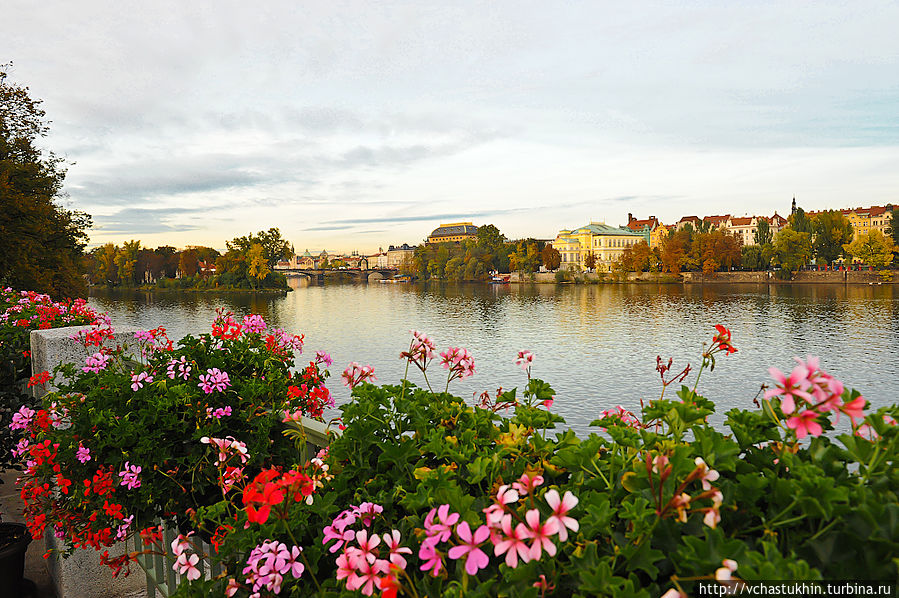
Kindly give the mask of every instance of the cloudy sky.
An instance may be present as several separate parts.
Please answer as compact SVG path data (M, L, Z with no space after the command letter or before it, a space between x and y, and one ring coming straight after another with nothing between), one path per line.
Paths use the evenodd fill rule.
M494 0L481 2L242 2L5 0L0 62L14 61L11 78L42 99L53 128L45 146L69 158L68 206L94 215L93 243L141 239L146 246L203 244L221 248L232 237L275 226L298 248L371 251L390 244L418 243L441 222L465 220L495 224L510 237L553 238L558 230L595 221L625 224L628 212L672 222L685 215L788 212L793 195L806 210L899 202L899 4L892 2L540 2Z

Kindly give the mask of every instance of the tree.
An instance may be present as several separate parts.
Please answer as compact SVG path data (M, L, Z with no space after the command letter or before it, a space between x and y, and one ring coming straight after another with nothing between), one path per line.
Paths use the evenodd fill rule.
M591 250L587 255L585 259L585 265L589 270L593 270L596 265L596 256Z
M68 210L55 203L63 197L61 191L66 172L63 159L40 149L36 143L50 131L43 111L40 107L41 102L30 97L28 88L9 83L7 71L11 64L0 65L0 206L0 283L22 289L36 290L59 296L76 296L85 294L83 250L88 240L87 231L91 224L90 216L82 212Z
M899 207L893 207L890 213L890 223L887 229L887 233L892 239L895 245L899 246Z
M179 270L182 277L191 277L197 274L198 266L198 260L196 251L190 248L180 251L179 264Z
M509 267L511 271L518 271L530 273L535 272L539 267L541 263L541 256L542 242L530 238L521 240L515 241L515 250L509 256Z
M853 241L844 246L845 251L857 259L877 269L887 268L892 263L893 253L898 249L891 237L886 236L880 231L875 229L867 233L862 233Z
M552 271L558 269L561 263L561 253L550 245L546 245L541 255L543 264L546 268L548 270Z
M821 213L814 218L812 223L814 235L813 247L816 256L822 259L828 265L842 255L844 246L852 241L853 235L853 229L847 218L840 212L831 210Z
M783 267L790 271L798 270L802 266L808 263L811 258L812 250L811 242L809 233L803 232L798 232L787 227L776 235L774 245L780 262Z
M115 256L115 263L118 268L119 277L126 286L139 281L141 273L137 272L137 262L140 251L140 240L132 240L124 243Z
M814 232L812 223L802 208L797 208L795 212L791 214L788 220L789 226L793 231L812 234Z
M760 218L757 223L757 227L754 233L754 244L760 246L772 243L773 239L773 234L771 231L769 222L765 218Z
M680 231L675 232L669 235L663 240L660 253L660 259L664 269L669 272L675 274L679 273L686 260L686 256L691 234L686 228Z
M280 258L288 255L290 251L290 244L282 238L279 228L271 228L267 231L262 231L242 237L236 237L230 242L226 242L226 246L229 250L235 249L241 252L242 254L247 255L254 243L260 244L263 249L263 254L270 269L276 265Z

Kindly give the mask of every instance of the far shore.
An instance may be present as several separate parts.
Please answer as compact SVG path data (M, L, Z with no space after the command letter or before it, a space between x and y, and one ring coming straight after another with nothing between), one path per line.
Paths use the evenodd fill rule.
M837 284L864 285L899 284L899 271L825 271L803 270L792 274L792 279L781 279L773 271L753 272L719 272L707 275L700 272L685 272L678 275L667 273L628 273L625 280L619 275L608 273L584 272L569 274L565 280L558 280L556 274L551 272L532 273L511 273L510 283L565 284L600 284L641 283L664 284Z

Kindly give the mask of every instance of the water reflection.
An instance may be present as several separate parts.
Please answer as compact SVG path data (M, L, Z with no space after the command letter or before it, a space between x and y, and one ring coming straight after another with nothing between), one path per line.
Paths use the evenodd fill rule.
M114 323L148 328L165 324L173 339L207 330L219 306L241 315L259 312L270 324L305 334L308 355L319 349L329 350L335 359L335 375L350 361L373 364L381 382L394 382L404 373L398 354L408 345L410 328L427 331L442 349L451 345L465 346L475 355L477 375L452 387L464 399L483 391L525 386L526 378L513 364L518 350L529 349L537 355L533 373L548 380L558 392L555 407L579 433L604 408L620 404L635 410L641 400L659 395L656 355L675 358L675 366L698 365L700 352L719 322L731 328L738 353L719 360L715 373L704 377L700 390L719 405L718 422L730 407L748 407L759 386L767 381L767 367L791 368L793 355L821 355L824 368L858 389L877 406L897 401L899 382L892 372L899 360L899 301L892 286L809 285L805 286L746 285L734 286L628 285L336 284L321 285L293 278L294 292L282 296L245 293L129 292L98 292L89 299L93 306L111 313ZM349 397L335 376L329 384L339 399ZM446 381L440 369L430 379Z

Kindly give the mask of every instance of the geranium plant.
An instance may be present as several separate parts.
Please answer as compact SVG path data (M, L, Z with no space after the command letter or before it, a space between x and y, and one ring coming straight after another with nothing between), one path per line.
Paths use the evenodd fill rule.
M723 325L705 350L693 385L682 384L674 397L664 397L665 387L689 379L689 367L672 376L672 361L657 360L664 392L635 413L619 406L607 408L593 424L602 430L582 439L569 430L549 435L562 420L551 411L554 391L531 374L536 360L528 351L519 352L517 361L529 377L521 398L513 391L482 394L474 407L448 393L421 389L404 379L401 385L376 386L366 381L374 372L355 363L345 372L355 400L341 407L343 431L313 463L286 463L250 490L270 507L264 519L234 494L197 514L197 521L217 516L222 534L209 558L222 562L226 572L212 579L190 574L191 556L173 564L185 574L178 596L365 595L404 596L549 596L591 595L665 597L695 595L698 581L807 580L844 577L851 564L854 577L895 580L899 530L896 458L899 407L867 412L864 399L835 380L812 358L802 361L790 381L774 370L775 384L757 401L757 409L731 409L722 430L707 423L715 406L698 392L699 377L719 359L737 351ZM426 336L418 332L402 357L425 373L437 350ZM443 356L450 380L474 369L470 354L451 350ZM308 476L307 495L281 492L283 472ZM847 432L829 437L838 416L848 418Z
M53 374L60 391L46 395L40 409L23 408L14 417L11 426L27 433L16 449L27 465L22 489L27 523L35 539L49 527L68 551L77 546L91 546L99 550L138 532L153 538L157 518L172 521L183 527L198 508L218 502L229 487L252 478L273 464L299 460L297 444L283 435L285 424L305 415L320 418L323 407L333 402L325 385L328 374L316 359L294 370L294 358L303 350L303 338L269 326L256 314L239 319L221 311L209 334L185 337L176 345L169 340L163 328L137 332L132 343L111 348L102 342L112 336L112 329L100 325L82 333L75 342L83 342L91 354L83 364L65 364ZM110 561L104 551L104 560L118 569L135 555ZM216 530L204 528L202 522L189 525L207 538Z
M106 316L95 313L83 299L55 301L47 295L28 291L15 291L10 288L0 289L0 470L18 466L18 460L11 452L23 436L20 431L9 428L13 415L23 407L34 409L36 404L29 387L45 382L46 378L42 376L31 379L31 365L30 332L34 330L93 324Z

